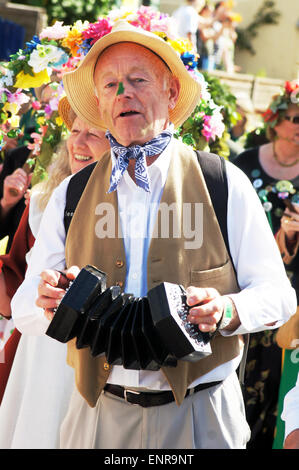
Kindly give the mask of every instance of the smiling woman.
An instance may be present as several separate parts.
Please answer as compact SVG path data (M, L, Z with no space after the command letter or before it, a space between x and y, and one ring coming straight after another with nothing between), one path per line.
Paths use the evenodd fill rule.
M69 161L72 173L75 173L85 167L86 165L98 160L103 153L109 149L109 143L105 136L105 132L99 129L92 128L88 125L78 118L76 118L73 123L70 135L67 142L67 146L69 155Z

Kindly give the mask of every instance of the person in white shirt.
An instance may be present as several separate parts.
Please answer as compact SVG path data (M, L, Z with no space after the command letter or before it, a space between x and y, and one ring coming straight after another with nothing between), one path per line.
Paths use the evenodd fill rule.
M197 38L196 36L199 25L199 15L198 13L202 7L204 2L201 0L187 0L186 4L181 6L173 12L172 16L175 20L179 37L188 38L191 43L193 44L194 52L197 52Z
M68 361L76 370L76 383L68 412L61 429L61 448L148 448L245 448L250 435L245 415L241 390L236 373L242 357L241 334L280 326L297 310L296 296L287 278L278 249L257 196L246 176L230 162L225 163L228 182L227 223L229 243L236 276L226 251L194 150L173 138L173 128L178 127L192 112L200 99L200 86L189 74L173 49L157 36L121 21L116 23L111 32L96 42L77 70L64 76L64 86L71 106L81 118L100 128L107 127L111 150L93 170L75 212L66 238L63 217L69 178L56 189L46 209L24 281L13 299L12 306L14 321L21 332L44 335L65 291L59 285L60 271L65 270L67 278L73 279L84 265L93 264L105 272L111 269L110 286L119 279L124 292L140 297L146 296L149 288L164 280L186 286L189 309L188 319L203 332L217 333L211 341L213 355L194 363L178 360L175 367L162 366L157 370L135 370L108 364L104 356L92 358L88 349L75 350L73 341L68 342ZM185 244L186 234L177 237L157 238L154 231L158 207L172 200L179 209L188 201L197 201L205 207L203 225L197 217L192 248ZM102 202L117 210L122 230L122 240L114 235L104 237L100 216Z
M281 417L285 422L285 432L284 449L299 449L299 372L296 384L287 394L285 397L283 411ZM296 357L298 354L298 350L294 351Z
M59 447L59 435L60 425L68 408L68 404L74 385L74 372L66 363L67 346L45 335L31 335L29 329L20 339L12 365L0 408L0 449L51 449ZM68 176L76 173L88 165L99 159L109 146L104 132L89 125L77 118L70 108L66 96L59 101L59 113L70 132L67 140L62 141L51 166L48 170L49 179L38 184L31 190L28 219L28 229L32 232L33 238L37 236L43 212L54 189ZM23 253L20 238L14 239L14 252L18 255L16 260L11 252L13 263L18 266L16 282L20 283L19 263ZM26 253L26 261L29 262L31 250ZM48 231L52 229L48 220Z

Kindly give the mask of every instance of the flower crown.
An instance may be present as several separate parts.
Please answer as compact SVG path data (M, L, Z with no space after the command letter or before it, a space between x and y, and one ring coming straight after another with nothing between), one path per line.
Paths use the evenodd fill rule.
M290 104L297 104L299 107L299 80L294 80L292 81L286 81L284 86L281 91L279 95L274 97L274 98L268 109L262 115L266 128L268 126L272 128L276 126L283 117Z
M158 35L171 45L180 56L185 66L194 79L201 83L202 91L202 101L195 111L196 119L196 134L192 138L191 144L196 145L196 138L198 133L206 144L221 136L224 130L224 126L220 107L215 104L208 90L208 85L203 76L197 69L197 56L193 53L191 42L183 38L178 38L174 21L169 15L157 11L150 7L141 6L138 10L133 11L123 8L111 10L107 16L101 17L94 23L79 20L72 25L66 25L58 21L52 26L46 27L38 36L34 36L31 41L26 43L25 48L10 56L10 62L0 63L0 126L4 124L11 129L7 132L3 125L0 131L0 150L5 147L5 133L9 137L16 137L20 131L19 126L19 114L22 104L30 102L36 121L36 131L31 136L33 142L29 144L33 157L38 160L43 170L49 162L50 146L53 150L61 138L68 132L58 113L58 101L64 94L62 79L64 73L75 70L96 41L110 32L114 23L120 19L124 19L133 25ZM36 97L33 89L48 84L55 90L54 97L47 106L43 107ZM42 162L43 147L47 147L47 158Z

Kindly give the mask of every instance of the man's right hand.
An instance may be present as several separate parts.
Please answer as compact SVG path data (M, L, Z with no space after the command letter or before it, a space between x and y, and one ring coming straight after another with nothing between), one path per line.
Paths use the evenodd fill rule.
M41 280L38 287L38 297L36 301L36 305L44 309L46 318L51 321L54 315L54 309L57 308L61 300L65 293L67 286L68 288L69 281L74 280L80 271L79 267L75 266L71 266L68 270L65 270L63 276L59 271L51 270L45 270L40 274Z

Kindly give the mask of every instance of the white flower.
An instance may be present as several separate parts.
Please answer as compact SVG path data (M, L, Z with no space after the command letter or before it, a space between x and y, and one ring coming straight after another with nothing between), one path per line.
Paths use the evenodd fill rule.
M5 74L0 79L0 86L1 88L5 88L5 86L13 86L13 82L14 72L11 70L5 68L3 70Z
M82 20L77 20L74 24L73 28L74 28L80 32L82 32L83 31L89 27L89 23L86 19L83 23Z
M70 26L63 26L63 22L56 21L54 25L46 28L40 33L39 38L42 39L46 38L48 39L52 39L56 40L65 38L69 32Z
M30 59L28 63L33 69L34 73L38 73L45 69L52 63L58 63L64 53L62 49L52 45L45 45L39 44L36 48L30 55Z

